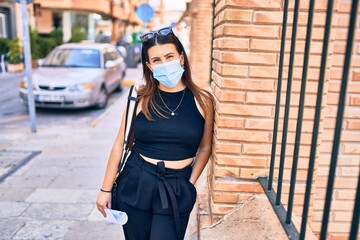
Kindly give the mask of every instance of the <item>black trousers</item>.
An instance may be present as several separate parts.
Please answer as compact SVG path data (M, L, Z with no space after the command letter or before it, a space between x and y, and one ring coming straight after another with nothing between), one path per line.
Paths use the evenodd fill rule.
M118 194L119 198L116 208L128 214L128 221L123 227L126 240L182 240L184 237L190 214L196 200L196 188L189 180L193 166L190 165L182 169L172 169L164 167L164 162L160 162L156 165L150 163L146 161L136 152L132 152L130 155L119 180Z

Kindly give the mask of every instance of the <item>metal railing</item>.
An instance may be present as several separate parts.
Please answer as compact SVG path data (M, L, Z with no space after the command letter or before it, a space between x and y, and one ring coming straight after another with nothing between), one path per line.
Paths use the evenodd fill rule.
M330 0L328 2L322 52L316 104L307 177L300 232L296 228L292 222L292 217L293 203L295 192L297 168L301 137L304 105L310 48L315 0L310 0L309 5L306 37L299 103L292 165L287 210L284 207L281 202L284 169L290 105L292 78L294 62L298 19L300 0L295 0L289 63L285 104L279 169L277 187L277 193L273 189L273 183L276 153L276 149L280 107L283 68L286 36L286 32L288 9L288 0L284 0L284 7L278 80L272 143L272 147L269 178L265 177L259 177L260 182L281 223L290 239L305 239L312 183L317 147L321 110L327 58L334 1ZM358 6L358 0L353 0L352 2L345 57L341 82L341 86L332 151L325 202L321 227L320 240L325 240L327 232L331 202L332 198L339 147L341 130L343 119L347 85L355 31L356 27L356 18ZM356 240L359 226L360 202L360 174L358 183L350 233L349 239Z

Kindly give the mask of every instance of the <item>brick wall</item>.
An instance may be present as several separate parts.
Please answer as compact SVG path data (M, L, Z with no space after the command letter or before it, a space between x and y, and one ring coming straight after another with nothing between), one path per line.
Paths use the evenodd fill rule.
M360 159L360 63L359 32L358 30L355 39L347 92L345 112L342 130L341 141L338 160L338 166L336 170L335 186L331 208L328 235L329 239L347 239L350 229L356 189L357 179L359 173ZM316 178L317 187L314 206L314 220L312 226L316 233L320 231L324 202L324 198L326 191L328 174L331 155L332 140L334 137L334 129L336 118L340 87L347 35L347 31L350 15L351 1L339 0L334 12L337 18L336 26L333 30L335 37L333 47L333 60L331 64L331 70L327 100L325 111L324 132L321 147L321 151ZM359 28L359 22L356 27Z
M212 90L216 100L216 106L213 155L209 164L208 183L208 195L199 195L199 212L200 226L211 224L233 209L236 205L243 202L255 194L262 194L262 190L256 179L259 176L267 176L270 163L271 146L276 96L283 7L283 0L248 0L244 1L230 0L216 0L215 12L216 16L213 43L213 55ZM334 5L334 11L328 56L318 143L308 223L318 236L320 229L328 172L340 84L351 1L337 0ZM360 51L359 36L357 32L354 48L343 129L329 228L329 239L345 239L350 229L350 224L360 163L360 68ZM293 214L301 216L307 174L316 98L327 4L327 0L315 1L311 49L302 130ZM298 22L296 52L292 87L290 115L285 163L282 203L286 206L288 200L289 184L292 159L301 80L309 1L301 1ZM294 2L290 0L283 77L276 164L276 169L279 164L279 159L287 80ZM194 67L203 55L193 55L200 53L198 39L209 37L210 31L204 32L196 31L200 24L197 20L202 8L196 0L191 3L193 8L192 31L191 38L192 52L191 60ZM276 182L279 170L275 169L274 189L277 190Z

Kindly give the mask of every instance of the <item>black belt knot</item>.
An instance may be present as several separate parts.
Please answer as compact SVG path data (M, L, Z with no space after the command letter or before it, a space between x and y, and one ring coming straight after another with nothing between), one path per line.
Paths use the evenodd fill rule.
M168 192L171 202L173 209L175 221L176 230L178 235L179 240L180 239L181 233L181 225L178 206L176 197L173 190L168 182L166 178L169 177L177 177L177 175L168 175L168 177L165 173L165 165L163 161L159 162L157 162L158 172L158 186L162 208L166 210L169 206L166 192Z

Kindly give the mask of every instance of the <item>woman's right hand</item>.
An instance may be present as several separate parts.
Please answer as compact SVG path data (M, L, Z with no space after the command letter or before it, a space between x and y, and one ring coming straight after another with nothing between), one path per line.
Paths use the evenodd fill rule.
M111 193L105 192L99 192L98 197L96 202L97 208L102 214L105 218L106 216L106 214L104 209L107 208L111 209Z

